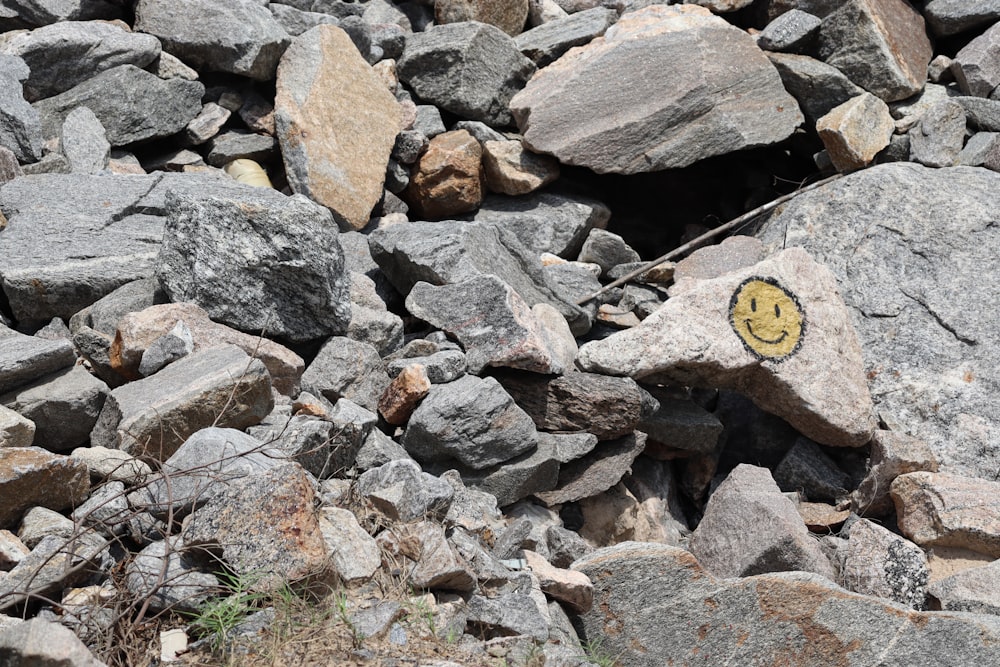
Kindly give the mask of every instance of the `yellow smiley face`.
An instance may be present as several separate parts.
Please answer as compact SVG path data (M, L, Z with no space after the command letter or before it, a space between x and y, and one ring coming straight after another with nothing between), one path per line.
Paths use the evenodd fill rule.
M761 360L781 361L789 357L799 349L805 332L805 316L795 296L772 278L753 277L746 280L735 290L730 303L730 321L732 328L747 349Z

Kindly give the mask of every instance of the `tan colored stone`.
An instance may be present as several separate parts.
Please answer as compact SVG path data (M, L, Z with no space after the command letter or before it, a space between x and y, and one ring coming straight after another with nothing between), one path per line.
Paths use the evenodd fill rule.
M851 510L862 516L884 516L893 512L895 508L889 492L893 479L902 474L919 471L938 472L938 462L929 445L922 440L891 431L879 430L872 437L868 472L858 487L851 495Z
M424 366L420 364L410 364L404 368L388 386L379 401L378 408L379 412L389 424L402 425L406 423L418 404L430 392L431 384Z
M806 502L798 502L797 509L799 514L810 531L823 534L836 532L837 528L843 524L850 515L850 510L838 510L835 506L824 503Z
M915 472L897 476L889 490L895 505L899 528L908 538L922 546L945 546L965 548L1000 558L1000 482L943 473Z
M529 12L529 0L437 0L434 4L436 24L442 24L466 21L476 21L493 25L499 28L511 36L515 36L523 31Z
M839 105L817 120L816 128L835 168L840 172L848 172L867 166L881 150L888 146L894 130L894 122L886 103L870 93L863 93Z
M515 196L530 193L556 180L559 175L559 162L551 157L537 154L526 150L520 141L486 141L483 145L483 164L486 186L494 192Z
M364 60L347 34L334 25L320 25L295 38L282 57L277 70L275 105L275 124L290 188L329 208L351 229L360 229L367 224L372 209L382 196L385 171L397 133L401 129L399 105L380 78Z
M35 433L35 424L18 413L0 404L0 447L26 447L32 444Z
M124 451L97 446L75 448L69 456L83 462L88 468L92 481L96 482L109 481L120 481L128 485L132 485L140 482L152 474L152 470L148 464Z
M340 579L349 584L366 581L372 577L382 563L376 542L359 524L356 518L349 510L333 507L323 507L320 513L319 524L334 567Z
M481 166L482 150L478 141L465 130L455 130L438 135L431 139L427 149L414 166L409 187L405 192L407 201L423 219L439 219L473 211L482 203L483 197Z
M628 541L668 543L666 532L653 519L624 483L620 483L606 491L578 501L584 522L578 533L595 546L608 546Z
M603 304L598 308L596 320L600 322L618 329L625 329L640 325L640 321L637 315L631 310L623 309L611 304Z
M531 550L524 550L523 554L529 568L538 578L542 591L551 597L567 604L580 613L588 611L592 607L593 595L593 585L588 576L581 572L559 568L552 565L542 556Z
M0 570L7 571L15 566L28 555L30 551L16 535L8 530L0 530Z
M266 338L250 335L212 321L203 309L192 303L174 303L152 306L141 311L127 314L120 320L110 354L112 368L129 380L138 380L141 376L138 370L143 353L155 340L169 332L182 319L192 334L195 352L227 344L235 345L248 354L261 360L270 374L275 388L284 395L295 396L299 390L299 384L304 368L304 360L287 348Z
M939 546L927 550L929 574L929 583L933 583L967 570L981 567L995 561L992 556L961 548Z
M0 526L8 527L21 518L21 514L30 507L39 506L58 511L71 508L83 502L90 491L89 472L84 464L70 457L58 455L36 447L0 448Z

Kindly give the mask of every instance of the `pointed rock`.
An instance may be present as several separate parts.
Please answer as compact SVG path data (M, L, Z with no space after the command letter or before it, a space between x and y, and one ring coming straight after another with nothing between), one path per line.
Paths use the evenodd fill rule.
M816 128L835 168L841 172L852 171L867 166L881 150L888 146L894 131L894 124L887 105L879 98L868 93L864 93L837 106L816 121Z

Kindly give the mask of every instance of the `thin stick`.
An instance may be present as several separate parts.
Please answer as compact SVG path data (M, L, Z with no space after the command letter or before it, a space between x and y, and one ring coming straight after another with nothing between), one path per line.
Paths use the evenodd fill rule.
M707 241L725 232L735 228L765 213L790 200L796 196L820 187L840 178L843 174L836 174L777 198L711 230L630 272L583 299L577 301L577 305L582 305L595 298L607 292L628 282L655 267L695 248Z

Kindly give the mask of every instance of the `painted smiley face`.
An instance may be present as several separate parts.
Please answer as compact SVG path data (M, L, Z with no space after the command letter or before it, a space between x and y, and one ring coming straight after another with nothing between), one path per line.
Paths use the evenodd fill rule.
M752 277L741 283L734 293L730 303L730 322L734 331L748 350L761 360L781 361L789 357L799 349L805 334L806 322L805 315L796 297L772 278L762 277Z

